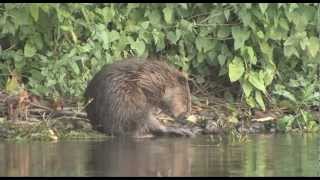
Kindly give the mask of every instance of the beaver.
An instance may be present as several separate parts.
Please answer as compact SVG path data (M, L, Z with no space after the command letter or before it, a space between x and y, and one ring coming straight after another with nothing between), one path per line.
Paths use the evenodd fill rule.
M171 116L178 120L183 120L188 115L191 110L191 106L190 89L186 75L175 68L168 65L164 60L150 59L129 58L117 61L115 63L103 66L101 70L97 73L89 83L85 92L85 96L87 103L86 110L88 118L92 125L93 129L113 136L126 135L139 138L146 137L153 137L156 135L170 135L193 136L193 133L187 129L166 126L156 119L154 112L155 108L167 109Z

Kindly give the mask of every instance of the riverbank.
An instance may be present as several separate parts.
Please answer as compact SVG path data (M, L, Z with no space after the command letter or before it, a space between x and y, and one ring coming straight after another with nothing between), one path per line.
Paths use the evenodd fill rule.
M51 140L55 141L65 139L74 139L107 138L107 136L93 130L82 107L73 103L68 103L47 102L30 95L25 92L14 96L10 96L2 92L0 104L0 138L8 140ZM244 102L232 103L228 102L223 98L218 98L214 96L208 96L194 95L192 98L192 111L190 116L183 122L175 122L173 118L166 115L160 110L156 112L156 116L160 121L168 126L187 128L196 134L218 135L223 134L232 134L242 138L244 135L252 133L274 133L280 130L278 120L283 117L288 113L286 109L276 108L265 111L253 110L248 107ZM316 116L318 113L316 111L312 113ZM305 130L297 128L291 130Z

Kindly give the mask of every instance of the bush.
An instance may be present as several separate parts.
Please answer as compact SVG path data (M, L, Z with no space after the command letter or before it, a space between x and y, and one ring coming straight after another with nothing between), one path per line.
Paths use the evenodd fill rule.
M317 78L319 53L319 18L320 10L318 4L224 4L192 4L186 3L164 4L97 4L88 3L84 4L0 4L0 38L1 42L0 65L0 86L10 91L15 86L25 85L27 89L40 96L58 97L56 96L81 97L88 81L103 65L130 56L138 56L159 55L164 56L174 65L192 74L206 78L215 75L222 77L228 77L232 83L238 82L241 86L244 98L251 107L265 109L266 99L270 102L287 101L295 104L299 107L306 107L319 104L319 79ZM218 67L219 72L213 72Z

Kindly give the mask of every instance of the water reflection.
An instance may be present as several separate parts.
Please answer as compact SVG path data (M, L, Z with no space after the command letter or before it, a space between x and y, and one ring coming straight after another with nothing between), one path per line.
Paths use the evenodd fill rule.
M4 143L0 144L0 152L1 156L0 163L0 175L3 176L73 176L84 175L83 173L86 169L85 161L87 161L88 151L89 146L87 142L83 143L84 142L62 142L60 143Z
M166 139L144 140L114 139L108 143L96 143L93 147L91 153L91 161L92 163L90 167L91 175L108 176L191 176L192 147L190 149L190 140L178 138L180 139L170 140Z
M316 134L304 134L283 135L279 134L277 135L263 135L251 136L249 142L245 143L239 143L225 142L220 144L212 143L208 137L199 137L195 139L173 138L146 139L142 140L124 139L117 138L104 141L70 141L54 143L8 143L4 142L0 143L0 176L320 176L320 136Z

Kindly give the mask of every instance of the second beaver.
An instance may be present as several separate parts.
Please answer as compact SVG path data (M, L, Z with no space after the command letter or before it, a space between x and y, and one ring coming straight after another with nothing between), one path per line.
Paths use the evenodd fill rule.
M91 101L86 108L87 114L94 129L112 135L127 135L135 137L148 137L161 134L171 134L193 136L192 132L186 129L169 127L165 126L159 121L155 117L152 112L155 107L167 108L176 119L182 119L191 111L191 104L190 91L187 78L184 74L169 65L163 61L146 59L131 58L124 60L118 61L114 64L106 65L97 73L88 85L85 94L87 101Z

